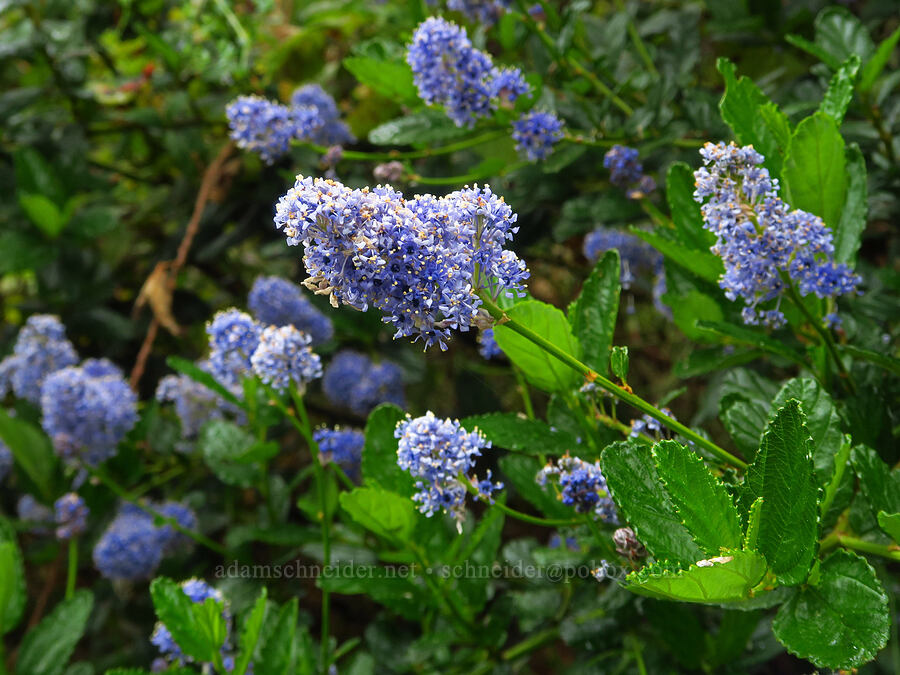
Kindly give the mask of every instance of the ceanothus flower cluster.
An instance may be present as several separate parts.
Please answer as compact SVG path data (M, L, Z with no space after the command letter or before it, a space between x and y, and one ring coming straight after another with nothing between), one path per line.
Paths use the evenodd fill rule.
M780 327L787 320L779 308L787 284L794 284L801 295L814 294L820 298L832 298L856 291L861 279L845 264L835 264L831 231L819 217L801 210L792 210L779 196L779 184L762 165L764 157L749 146L707 143L700 152L705 165L694 172L696 187L694 198L700 203L705 227L716 235L717 240L711 250L722 258L725 270L719 284L730 300L744 299L746 305L742 312L744 323ZM766 309L759 306L777 298L775 308ZM834 324L834 317L829 317L828 322Z
M316 144L327 146L337 146L355 142L355 138L346 124L340 118L340 113L333 97L325 91L319 84L312 83L300 87L294 91L291 97L291 102L294 107L313 110L314 114L312 127L302 138Z
M430 410L425 416L414 418L408 415L406 419L398 423L395 434L399 441L397 453L399 467L409 472L416 480L415 486L418 491L412 499L419 503L419 511L430 517L439 511L450 513L460 523L464 515L467 486L463 481L468 480L483 498L492 502L492 492L503 488L503 483L492 483L490 470L483 481L469 475L483 449L491 448L491 443L476 429L470 432L461 427L458 421L437 418Z
M19 332L12 354L0 361L0 398L11 389L15 396L36 404L40 403L42 385L47 376L63 368L74 365L79 361L78 356L71 342L66 338L65 328L56 316L48 315L31 315Z
M562 129L564 124L552 113L533 111L524 114L517 120L513 122L513 130L512 137L516 144L516 149L524 153L528 160L537 161L546 158L552 151L554 144L563 137Z
M608 250L617 250L620 258L620 279L622 287L627 290L636 281L636 273L648 270L656 270L662 259L661 254L637 236L614 228L600 226L585 236L583 244L584 257L591 261L596 261Z
M284 326L292 325L309 335L313 346L328 341L333 336L334 330L330 319L317 309L304 295L302 288L289 280L274 276L260 276L255 281L248 296L248 306L255 319L264 325Z
M211 373L224 385L239 385L242 377L247 376L252 370L251 359L258 346L263 326L246 313L235 308L231 308L217 313L206 327L210 349L209 364Z
M251 358L251 364L253 371L261 381L282 394L293 384L302 393L307 383L322 376L322 369L320 357L310 347L311 341L310 336L291 325L286 326L269 326L262 331L258 345Z
M137 397L125 380L122 371L107 359L88 359L79 366L70 366L57 371L47 377L42 386L41 401L43 429L51 439L58 455L70 462L83 462L90 466L96 466L115 455L119 443L137 422Z
M371 305L383 312L383 322L394 324L396 338L409 336L423 340L426 348L436 343L444 350L452 328L467 332L481 307L480 290L496 298L501 291L509 295L522 292L522 285L528 274L525 264L503 245L517 232L516 217L508 205L487 186L461 189L445 196L419 195L408 200L389 186L353 190L336 181L299 176L295 184L278 202L274 224L283 230L289 245L304 245L304 265L310 276L303 284L318 294L328 295L333 306L345 304L365 312Z
M226 107L231 137L240 148L257 153L267 164L271 164L277 159L288 152L291 140L308 136L314 127L315 115L313 109L306 107L289 107L255 95L239 97Z
M509 7L511 0L447 0L447 9L453 11L457 11L465 15L467 19L489 26L495 23Z
M407 51L407 62L411 66L419 95L425 103L443 105L448 116L458 126L473 126L478 118L488 116L498 105L511 103L530 90L519 69L501 69L494 66L490 56L475 48L470 41L465 30L453 23L438 17L429 17L417 27Z
M342 350L335 355L324 372L322 386L327 399L334 405L347 408L357 415L364 417L374 408L381 403L392 403L402 408L406 405L403 382L403 372L397 364L386 360L376 363L363 354L350 350Z
M610 170L610 182L614 185L625 190L629 199L638 199L645 196L654 190L656 185L652 177L644 174L642 165L638 158L638 153L636 149L620 145L615 145L604 156L604 167Z
M57 540L65 540L70 539L83 533L86 527L89 510L85 503L84 499L75 493L67 493L55 501L54 510Z
M504 355L504 353L496 341L494 336L494 332L493 328L487 328L480 331L477 338L479 354L486 360L490 360L494 358L498 358Z
M319 459L322 464L331 462L339 466L352 478L357 478L360 472L362 455L365 439L362 432L356 430L337 427L333 429L321 428L314 431L313 436L319 448Z
M573 506L578 513L592 513L599 519L614 523L618 522L615 504L609 495L609 491L598 461L591 463L576 457L572 457L567 454L557 460L555 465L551 461L535 476L538 485L545 486L552 476L556 478L560 491L560 499L564 504Z
M30 524L29 532L38 535L49 534L49 527L53 524L54 518L54 514L51 509L37 500L31 494L25 494L18 499L16 508L17 516L20 521Z
M173 402L176 415L179 419L182 437L186 442L196 439L203 425L212 419L221 419L227 412L241 420L243 413L238 407L227 401L219 394L184 374L165 375L159 382L155 394L156 399L161 402ZM212 374L212 369L207 359L195 363L202 370ZM179 450L188 451L193 447L187 443L182 443L177 446ZM232 385L231 388L237 396L242 393L237 385Z
M93 561L103 577L113 580L140 580L152 577L164 557L176 553L190 544L190 539L170 525L154 526L154 517L138 506L131 504L122 504L117 515L99 539L93 551ZM176 502L166 502L161 505L148 505L162 515L173 519L184 529L196 529L197 517L191 509Z

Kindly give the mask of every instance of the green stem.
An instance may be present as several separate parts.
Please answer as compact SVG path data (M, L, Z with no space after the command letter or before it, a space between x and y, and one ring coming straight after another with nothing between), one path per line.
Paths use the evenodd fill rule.
M511 508L500 501L491 502L479 493L477 489L466 477L461 475L458 480L466 486L469 493L490 506L499 510L505 514L520 521L536 525L547 527L568 527L580 524L581 521L576 519L548 519L529 515Z
M521 642L503 651L501 657L503 661L512 661L533 651L555 640L559 637L559 627L553 627L541 631L530 636Z
M429 177L411 173L408 177L410 181L420 183L424 185L450 185L467 184L474 181L481 180L491 177L500 177L525 166L527 166L531 163L522 161L513 163L508 165L498 172L482 173L472 173L460 176L438 177Z
M697 433L688 427L666 415L645 400L609 380L529 328L508 317L486 292L482 291L480 295L485 309L499 322L518 333L584 376L589 382L593 382L620 399L660 422L665 426L705 449L721 460L743 470L747 468L747 463Z
M412 151L400 151L392 150L384 153L346 150L341 155L343 159L369 161L384 161L408 159L419 159L448 154L479 145L509 135L505 129L496 131L491 131L463 140L443 146ZM310 143L301 143L317 153L323 155L327 153L330 148Z
M853 550L880 556L895 561L900 561L900 547L896 544L884 545L866 541L849 535L836 534L837 543L846 548Z
M77 578L78 558L78 540L75 535L68 540L68 559L67 578L65 594L65 599L69 600L73 597Z
M519 367L513 365L513 370L515 374L527 416L531 420L535 420L535 414L530 395L529 387L523 373Z
M653 62L647 49L636 28L634 21L630 15L628 15L627 31L635 48L648 70L652 74L654 78L658 79L660 75ZM623 0L617 0L616 4L619 10L624 13L627 13Z

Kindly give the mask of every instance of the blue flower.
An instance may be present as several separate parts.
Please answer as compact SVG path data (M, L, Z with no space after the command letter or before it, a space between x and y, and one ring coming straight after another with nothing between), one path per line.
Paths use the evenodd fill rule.
M814 294L820 298L832 298L856 291L861 279L845 264L836 264L833 259L834 251L832 234L820 217L801 210L792 210L778 195L780 186L761 165L765 159L750 146L738 147L733 145L707 143L700 152L705 164L694 173L696 185L694 197L700 203L705 227L716 235L717 240L711 250L723 260L725 271L719 282L729 300L743 299L746 304L741 314L746 324L780 327L786 320L780 308L786 282L794 284L801 295ZM774 309L759 307L777 299Z
M181 426L182 438L189 441L196 438L204 424L213 419L221 419L226 412L240 418L242 413L236 406L224 400L222 396L188 376L183 374L165 376L159 381L155 394L157 400L161 402L172 402ZM203 371L210 372L211 368L208 361L201 361L196 364ZM180 451L189 451L192 445L182 443L177 446Z
M310 337L293 326L289 325L280 327L270 326L264 329L260 337L258 346L252 355L251 362L254 373L266 384L271 385L277 392L284 392L293 384L300 392L304 391L306 384L322 376L321 359L310 348Z
M457 11L465 15L468 20L479 22L488 26L496 22L509 7L510 3L509 0L447 0L447 9L453 11Z
M333 306L346 304L365 312L371 305L382 311L384 322L394 324L395 338L410 336L424 341L426 348L436 343L444 350L452 328L467 332L482 303L477 292L519 294L528 273L523 262L503 247L518 229L511 208L486 186L462 189L440 198L424 194L408 200L389 187L352 190L335 181L298 177L294 187L278 201L275 224L284 231L289 245L304 244L304 265L310 275L303 285L319 294L328 295Z
M217 313L206 329L209 339L210 352L209 363L212 374L222 383L228 385L240 384L241 378L248 375L251 370L251 358L258 345L263 327L249 315L234 308Z
M400 407L405 407L405 400L402 371L394 362L384 361L376 364L363 354L349 350L342 350L335 355L325 370L323 378L323 391L330 402L335 405L347 408L363 418L375 407L382 403L392 403Z
M55 501L54 509L57 539L64 540L72 538L79 535L85 531L87 518L89 510L82 497L75 493L67 493Z
M531 112L523 114L518 120L513 122L513 131L512 136L518 150L525 153L526 157L531 161L542 160L552 152L553 145L563 137L562 129L564 124L553 114L544 112Z
M642 165L638 158L638 150L626 146L615 145L604 155L604 167L610 170L610 183L627 191L626 196L630 199L638 199L647 195L655 189L656 185L652 177L644 174Z
M314 432L313 437L319 447L319 457L322 464L332 462L338 465L352 478L357 478L359 474L362 455L365 439L363 433L357 430L336 428L332 429L322 428Z
M333 336L334 330L331 321L305 297L300 286L280 277L270 276L260 276L255 280L248 297L248 306L255 319L264 325L286 326L292 325L309 335L314 346L327 341Z
M17 501L17 515L20 520L30 524L29 531L34 534L41 535L49 534L49 526L53 524L54 520L54 513L50 508L39 502L31 494L25 494Z
M355 138L345 123L340 120L340 113L333 98L319 84L307 84L295 90L292 95L291 102L294 107L313 109L314 113L312 128L305 133L303 138L315 144L327 146L337 146L355 142Z
M477 339L478 343L478 349L481 356L487 360L499 357L505 355L497 343L494 337L494 332L493 328L488 328L480 331Z
M615 505L610 496L605 478L597 461L591 463L576 457L565 455L554 464L550 462L538 473L536 479L539 485L543 486L547 484L551 476L556 478L560 491L560 498L563 503L574 507L577 513L592 513L601 520L617 523L617 517Z
M494 491L504 487L501 483L491 483L489 471L486 480L480 481L467 475L474 469L476 458L481 455L481 450L491 447L491 443L476 429L470 432L461 427L458 421L438 418L429 411L425 416L414 418L408 415L406 419L398 423L395 434L399 441L397 453L399 467L407 471L416 479L414 501L419 502L419 511L430 517L439 511L451 514L460 522L464 516L466 488L463 478L471 482L485 499L489 499Z
M277 159L288 152L292 139L308 137L312 133L318 122L316 109L309 107L290 107L275 103L255 95L239 97L226 107L231 137L239 147L257 153L267 164L271 164Z
M10 389L18 397L36 404L40 403L41 387L47 376L65 367L78 363L78 356L72 344L66 339L65 328L56 316L49 315L31 315L19 333L11 355L0 361L0 398Z
M69 462L81 461L93 467L115 455L119 443L137 422L137 397L124 379L122 372L108 360L87 360L79 367L71 366L55 372L46 378L42 387L41 403L43 428L53 442L56 452Z
M176 529L171 525L165 524L157 528L157 535L161 544L163 556L172 555L190 549L193 545L193 539ZM155 510L165 517L174 519L180 527L189 530L195 530L197 526L197 517L195 513L190 507L175 501L170 501L154 506Z
M419 95L426 104L444 106L446 114L459 126L473 126L478 118L488 116L501 101L509 103L530 89L517 69L495 69L490 56L473 47L464 29L439 17L429 17L417 27L407 51L407 61L412 68Z

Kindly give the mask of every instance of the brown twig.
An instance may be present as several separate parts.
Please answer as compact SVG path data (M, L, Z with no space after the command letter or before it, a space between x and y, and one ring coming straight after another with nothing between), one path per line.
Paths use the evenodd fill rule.
M175 288L178 274L186 262L188 254L199 227L204 210L226 166L227 161L234 148L232 142L227 142L207 168L204 173L191 216L173 261L167 267L168 275L164 291L170 298ZM136 390L144 371L161 323L165 322L165 317L160 317L155 311L130 376L130 386ZM135 304L139 309L148 299L142 292ZM161 304L150 302L153 309ZM158 266L153 269L155 274Z

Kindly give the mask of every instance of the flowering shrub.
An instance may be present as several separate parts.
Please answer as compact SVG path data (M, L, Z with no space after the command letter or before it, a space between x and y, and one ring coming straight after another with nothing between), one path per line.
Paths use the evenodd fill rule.
M900 672L896 615L900 545L898 249L900 127L896 3L513 2L508 0L260 2L4 3L2 45L0 267L0 675L443 673Z

